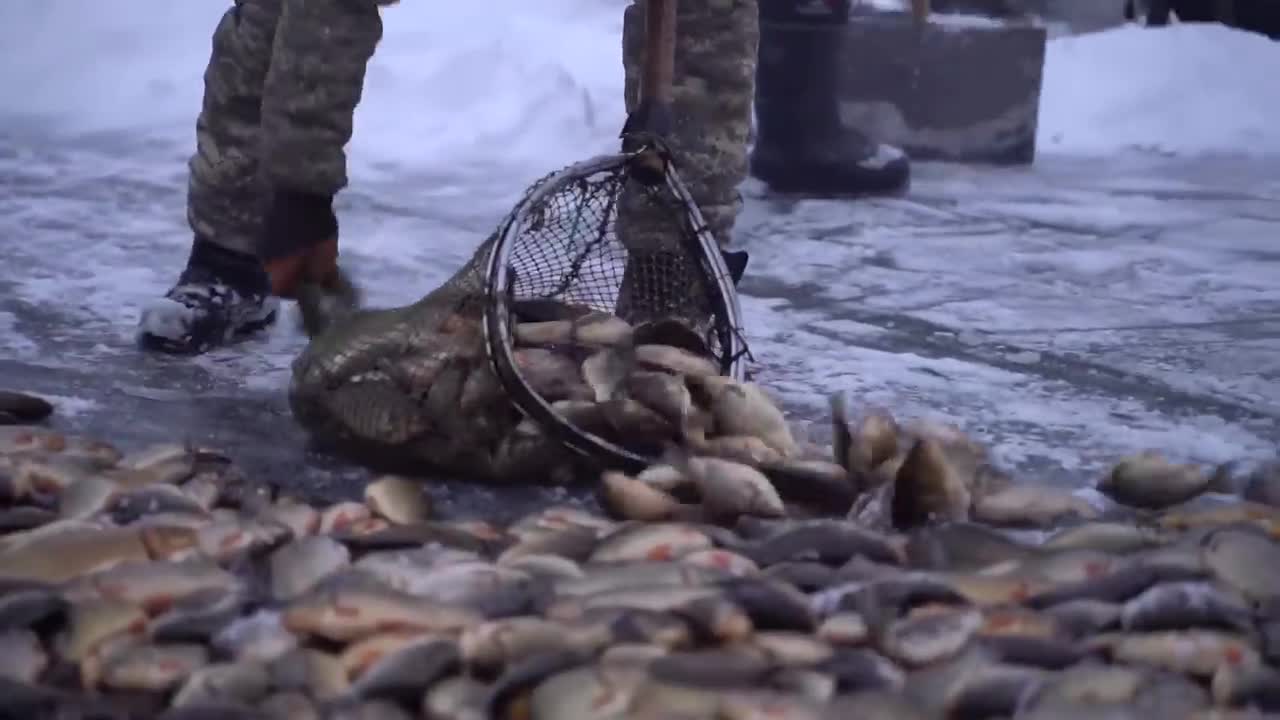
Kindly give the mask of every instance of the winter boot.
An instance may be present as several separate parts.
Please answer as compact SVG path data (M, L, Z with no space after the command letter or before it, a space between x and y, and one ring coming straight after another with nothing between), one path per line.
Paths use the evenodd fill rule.
M187 265L176 283L163 298L144 310L139 325L138 341L145 349L174 354L199 354L244 338L271 325L277 317L278 300L270 295L268 279L256 257L228 250L197 237L193 244Z
M849 0L761 0L761 39L756 84L756 139L751 158L751 173L777 192L843 196L877 195L901 192L910 182L910 161L902 150L873 140L841 122L838 106L840 73L848 71L841 64L842 28L849 19Z

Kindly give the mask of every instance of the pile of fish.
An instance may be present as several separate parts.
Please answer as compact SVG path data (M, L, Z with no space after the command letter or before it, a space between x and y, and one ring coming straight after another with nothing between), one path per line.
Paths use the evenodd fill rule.
M67 435L37 424L47 409L34 398L0 396L12 420L0 433L0 718L381 718L586 720L785 719L1245 719L1280 713L1280 469L1272 465L1247 476L1172 463L1150 453L1125 459L1096 484L1104 503L1050 487L1015 482L994 468L979 445L953 428L903 423L881 409L851 413L845 400L835 400L836 443L824 461L790 450L749 389L734 383L735 413L712 413L715 427L731 416L743 423L717 437L753 438L779 454L766 459L683 449L637 476L606 472L598 487L604 515L569 506L549 507L509 524L436 519L421 483L394 475L371 480L362 499L316 508L245 475L222 451L176 444L123 452L100 439ZM837 479L850 485L852 501L833 517L814 493Z
M524 380L560 415L579 428L646 457L664 457L692 483L710 472L713 477L726 466L721 460L751 467L762 490L772 484L759 474L763 473L790 495L780 498L771 490L757 500L760 512L781 514L783 500L812 503L822 512L846 511L860 488L849 482L843 458L833 458L831 449L798 440L780 408L760 386L724 376L700 337L675 320L657 321L634 326L609 313L585 312L574 317L516 324L514 360ZM525 419L513 433L532 442L550 442L534 419Z

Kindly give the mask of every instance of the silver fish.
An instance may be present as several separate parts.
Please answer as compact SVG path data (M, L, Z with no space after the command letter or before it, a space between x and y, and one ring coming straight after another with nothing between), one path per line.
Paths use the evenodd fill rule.
M747 576L759 574L760 570L758 564L741 554L721 549L705 549L692 551L680 556L679 562L683 564L711 568L723 571L733 576Z
M214 635L212 645L220 654L241 661L254 661L271 662L293 651L299 644L298 638L284 627L280 611L260 610L252 614L235 620Z
M746 435L758 437L773 449L785 456L795 454L798 446L784 415L767 393L756 383L740 382L728 377L716 375L689 377L691 388L707 398L714 420L717 433L723 435Z
M572 339L574 327L572 320L549 320L549 321L517 323L512 331L517 344L528 346L560 345L569 343Z
M628 345L632 342L633 329L629 323L610 313L592 312L573 320L570 334L572 344L585 347L607 347Z
M428 632L460 630L483 621L482 614L472 609L445 604L370 584L354 583L341 583L331 588L321 586L290 603L283 612L282 621L285 628L296 635L321 637L340 642L356 640L388 629Z
M578 365L571 358L540 348L524 348L514 352L515 362L525 379L536 392L548 401L554 401L568 399L590 399L595 396L587 386Z
M625 664L599 664L580 667L554 674L537 685L528 701L530 720L588 720L594 718L620 717L625 712L630 712L633 699L637 697L646 679L644 667Z
M585 596L601 592L635 588L707 586L717 581L728 579L731 575L726 571L718 568L677 562L633 560L628 562L585 566L584 577L557 582L554 587L558 597Z
M234 586L230 588L216 588L199 591L176 600L170 608L152 619L148 625L148 633L152 641L160 643L177 642L205 642L211 639L216 633L234 622L249 601L249 594L240 587Z
M1086 549L1119 554L1125 554L1157 546L1166 540L1165 534L1156 528L1129 522L1088 522L1061 530L1050 537L1044 544L1044 548L1057 550L1066 549Z
M430 498L425 494L423 485L408 478L396 476L383 476L368 484L364 491L364 500L373 512L395 524L410 524L426 520L431 511Z
M632 561L641 559L656 560L669 560L691 551L710 548L713 542L705 533L693 527L677 523L659 523L624 527L602 538L590 556L590 561L599 563Z
M633 365L633 360L627 353L614 349L604 349L588 357L582 364L581 375L592 392L591 399L597 402L604 402L613 398L629 374Z
M462 656L471 667L494 669L514 664L540 653L550 653L577 650L585 652L593 652L603 649L612 639L612 633L606 624L588 622L572 624L532 617L517 617L487 622L464 630L458 641Z
M771 463L781 462L783 456L758 437L747 435L721 435L716 437L704 438L691 438L691 447L698 455L716 457L731 460L758 468Z
M156 561L124 563L89 576L67 588L66 595L71 600L82 593L86 596L125 602L138 606L152 614L160 613L187 597L204 591L225 589L235 591L242 585L240 580L206 558L198 557L175 562L162 562Z
M321 720L321 714L315 703L303 692L295 691L276 692L265 698L259 705L263 713L273 720Z
M29 685L35 685L50 664L50 659L38 636L30 630L23 629L0 632L0 677Z
M484 705L488 688L477 680L461 675L457 675L438 682L428 689L422 700L422 712L427 720L485 720Z
M358 697L417 701L432 684L460 669L461 659L457 645L452 639L425 636L420 639L393 650L373 661L363 671L350 675L353 679L351 694Z
M1047 609L1046 614L1058 621L1070 635L1083 637L1111 629L1118 626L1123 609L1121 604L1097 600L1082 599L1057 604Z
M635 361L642 365L664 370L689 377L711 377L719 375L719 370L713 362L706 358L683 349L668 345L642 344L634 348Z
M894 621L878 635L877 642L888 657L909 666L929 665L955 655L965 648L971 639L983 625L983 615L975 608L960 607L934 610Z
M1262 665L1240 664L1224 664L1218 667L1211 680L1211 692L1218 705L1232 707L1254 707L1272 712L1280 709L1280 670Z
M697 508L683 504L670 494L656 487L617 471L606 471L602 474L598 494L602 507L611 515L620 519L649 522L656 522L696 516Z
M785 517L786 510L782 500L769 478L759 471L747 465L718 458L692 457L678 465L686 476L692 479L698 489L702 506L711 518L735 518L741 515L751 515L761 517Z
M272 597L278 600L290 600L309 591L326 577L349 565L350 561L350 552L347 547L326 536L306 536L292 541L274 551L268 559Z
M54 405L47 400L32 394L10 390L0 390L0 413L6 414L21 423L37 423L43 421L54 412Z
M604 431L609 427L607 419L600 404L594 401L582 400L560 400L552 403L552 409L569 422L589 432L598 434Z
M1174 630L1189 627L1214 628L1247 631L1251 630L1253 622L1250 607L1222 592L1210 582L1176 582L1157 584L1125 603L1120 620L1122 629L1134 631Z
M678 427L685 427L694 411L693 401L686 385L680 378L667 373L641 370L628 374L621 387L631 397L653 410Z
M1011 486L976 498L972 509L974 520L995 525L1030 527L1045 527L1067 519L1093 520L1099 516L1100 511L1085 500L1062 488L1024 484Z
M1271 462L1258 468L1248 477L1243 496L1246 500L1274 507L1280 508L1280 462Z
M1211 489L1212 477L1196 466L1172 464L1156 453L1149 452L1128 457L1120 461L1097 485L1098 490L1121 504L1141 508L1160 509L1185 502Z
M846 393L839 392L830 397L834 435L833 451L835 461L849 471L870 478L872 470L898 453L899 439L899 428L891 413L881 408L869 408L857 418L851 411Z
M186 678L209 662L209 653L203 646L188 644L170 644L166 645L138 645L124 649L112 655L103 662L101 683L111 689L162 692L175 688Z
M974 571L1005 563L1019 561L1034 554L1036 549L1013 538L1007 533L979 524L963 522L950 522L937 525L920 527L910 533L906 548L907 555L912 565L920 568L963 571Z
M476 610L488 616L503 616L527 611L533 600L535 586L529 574L523 571L478 560L440 564L425 570L406 565L405 572L394 573L385 568L380 575L392 587L417 597ZM360 564L361 569L373 569L367 564Z
M280 656L270 663L270 672L273 684L279 690L298 690L322 702L340 697L350 690L350 682L346 671L338 657L332 654L312 649L296 649Z
M227 702L254 704L266 697L271 689L271 680L267 665L261 662L244 661L240 662L214 663L198 669L187 678L175 694L172 703L173 707L199 706L212 703Z
M1089 642L1095 646L1106 648L1114 661L1146 665L1209 679L1224 665L1256 664L1260 662L1258 651L1242 636L1210 630L1185 630L1181 631L1161 631L1138 634L1124 634L1098 637Z
M288 528L294 538L298 538L313 534L320 530L320 513L310 506L299 502L286 502L282 501L265 506L262 510L261 514L264 519Z
M1210 534L1203 543L1202 554L1205 564L1216 578L1254 600L1263 601L1280 597L1280 544L1257 531L1249 530L1223 529Z
M951 460L942 445L927 437L915 443L898 471L894 481L892 503L892 522L895 527L904 529L941 520L963 520L968 517L972 500L973 476Z

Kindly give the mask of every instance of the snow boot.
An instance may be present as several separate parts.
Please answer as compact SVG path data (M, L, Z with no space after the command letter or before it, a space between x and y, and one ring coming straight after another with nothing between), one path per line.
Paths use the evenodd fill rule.
M173 354L195 355L242 339L275 323L279 301L270 295L268 278L256 257L228 250L198 237L194 241L187 265L174 285L159 301L144 309L139 325L138 340L144 349Z
M892 195L907 188L910 178L910 160L900 148L874 141L839 119L839 74L848 71L841 63L842 29L849 19L848 0L800 2L796 0L761 0L761 53L756 78L756 138L751 157L751 174L778 192L828 196Z

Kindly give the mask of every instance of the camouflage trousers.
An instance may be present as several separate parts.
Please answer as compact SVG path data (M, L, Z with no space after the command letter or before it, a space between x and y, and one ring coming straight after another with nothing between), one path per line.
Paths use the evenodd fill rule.
M256 253L267 187L274 185L323 195L334 195L347 184L345 147L352 135L354 111L361 98L366 68L383 34L379 8L396 0L237 0L214 31L201 111L197 121L197 149L189 161L188 220L195 233L230 250ZM741 202L737 187L747 176L747 142L751 120L758 35L757 0L686 0L679 5L671 144L684 180L720 244L727 245ZM644 0L638 0L624 11L623 53L627 110L637 104L644 38Z
M678 3L673 96L673 130L669 140L681 177L720 245L726 248L742 202L738 187L748 175L748 139L752 118L759 32L757 0L686 0ZM636 0L624 13L623 46L626 109L630 112L638 105L645 38L645 0Z
M748 139L752 118L759 32L758 0L685 0L677 4L677 29L672 97L672 130L668 140L679 175L721 249L728 248L741 204L739 187L748 175ZM629 251L615 313L632 323L679 318L700 333L706 330L710 319L697 309L711 291L700 268L694 265L690 254L675 246L688 234L676 218L677 210L630 186L619 199L616 229L618 239ZM645 37L646 0L637 0L625 10L623 37L626 108L630 112L639 105Z
M197 124L197 148L189 162L188 219L194 233L231 250L256 253L267 187L277 185L298 191L332 196L347 184L345 146L352 136L354 110L361 98L367 64L383 34L379 6L394 4L394 0L235 0L214 31L211 54L204 77L204 96Z

